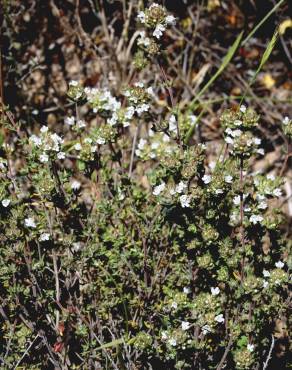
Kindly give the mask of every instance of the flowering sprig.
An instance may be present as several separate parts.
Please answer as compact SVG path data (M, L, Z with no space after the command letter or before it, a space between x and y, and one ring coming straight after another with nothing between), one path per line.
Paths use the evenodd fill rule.
M59 136L58 134L50 132L47 126L42 126L40 130L40 136L34 135L30 136L29 141L34 147L34 151L38 157L38 160L43 163L49 162L49 159L58 159L60 160L65 159L65 153L62 149L62 144L64 143L64 139Z
M144 26L146 30L141 31L139 37L138 41L138 45L143 47L146 52L150 55L155 55L159 53L159 41L168 27L176 24L176 20L175 17L167 12L166 8L154 2L149 8L145 9L145 11L140 11L137 16L138 21Z

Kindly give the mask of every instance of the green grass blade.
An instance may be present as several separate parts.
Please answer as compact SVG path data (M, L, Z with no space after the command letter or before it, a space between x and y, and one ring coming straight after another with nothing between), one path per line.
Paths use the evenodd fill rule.
M243 39L242 45L245 45L246 43L255 33L269 17L287 0L280 0L271 10L253 29L244 40Z
M229 49L222 62L222 63L217 71L212 77L206 84L192 101L190 104L189 109L192 110L195 103L199 98L209 87L218 77L223 71L229 63L234 55L237 49L240 44L243 34L243 32L241 32L238 36L233 44Z
M263 55L259 66L256 72L256 76L259 73L262 68L269 58L275 46L279 36L279 32L278 28L277 28L274 33L272 38L268 44L266 49Z
M278 28L277 28L274 33L272 38L269 42L265 50L260 62L259 66L256 71L251 80L249 83L244 95L243 96L240 103L241 104L245 98L249 88L252 86L256 79L259 73L262 69L265 64L268 60L275 46L279 36L279 32Z
M122 338L118 339L117 339L111 342L109 342L100 346L101 347L97 347L96 350L100 350L109 348L118 346L119 345L124 343L124 339Z

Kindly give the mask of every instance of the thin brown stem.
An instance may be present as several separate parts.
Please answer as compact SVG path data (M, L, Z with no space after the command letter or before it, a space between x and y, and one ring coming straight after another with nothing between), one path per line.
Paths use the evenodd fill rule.
M230 350L233 343L233 340L231 336L229 340L229 341L222 357L220 362L217 367L216 370L221 370L223 368L224 364L225 361Z
M244 222L244 202L243 183L243 159L241 156L240 161L240 226L241 242L242 252L244 255L245 243L245 234L243 220ZM243 255L241 263L241 281L243 281L244 277L244 272L245 256Z
M161 63L157 62L160 70L162 74L163 80L164 78L166 88L168 92L170 99L172 110L175 110L175 105L173 93L171 86L169 86L169 80L163 68L160 64ZM181 148L182 146L181 136L180 133L179 122L178 117L176 117L177 133L177 141L179 144Z
M137 126L136 131L134 135L132 147L130 163L129 170L129 177L131 177L133 168L135 154L135 150L138 136L139 135L140 127L138 122L138 128Z

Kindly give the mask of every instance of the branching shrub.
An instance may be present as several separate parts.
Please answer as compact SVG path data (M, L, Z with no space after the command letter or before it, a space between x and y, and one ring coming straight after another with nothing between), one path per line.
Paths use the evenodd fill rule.
M224 140L215 160L209 161L212 143L204 144L190 139L200 122L189 109L181 109L163 67L167 60L163 52L163 34L176 21L162 6L154 4L137 15L142 28L137 43L139 47L134 62L139 71L148 63L154 63L161 71L161 80L168 92L167 103L162 109L157 103L158 87L145 85L142 81L133 82L116 95L106 86L88 87L77 81L69 82L68 96L72 104L60 133L45 125L37 132L26 135L7 109L2 119L7 134L1 150L1 245L0 274L1 304L1 359L4 368L11 368L20 362L27 369L78 369L222 369L262 369L277 336L275 327L277 320L285 331L288 305L288 250L290 246L285 230L285 215L281 212L282 178L275 173L253 172L251 165L255 157L264 155L259 132L260 116L251 108L240 105L224 112L220 118ZM292 131L292 122L287 116L282 123L288 141ZM87 107L89 113L83 118L83 107Z

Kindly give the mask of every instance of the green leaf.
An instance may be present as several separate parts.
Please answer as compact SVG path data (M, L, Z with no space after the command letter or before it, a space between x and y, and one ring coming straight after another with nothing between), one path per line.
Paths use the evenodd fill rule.
M1 148L4 142L4 136L2 132L0 132L0 146Z
M117 339L113 341L100 346L101 347L96 348L96 350L100 350L108 348L114 347L116 346L124 343L124 339L122 338L118 339Z
M259 66L257 70L253 79L254 80L262 68L269 58L275 46L279 36L279 32L278 28L277 28L274 33L272 38L268 44L266 49L263 55Z
M85 163L83 161L79 160L77 162L77 166L80 171L84 171L86 166L85 167Z
M189 109L192 110L195 103L199 98L210 86L219 76L227 66L233 57L237 49L240 44L243 34L243 30L238 36L233 44L229 49L222 62L222 63L217 71L192 101L190 104Z

